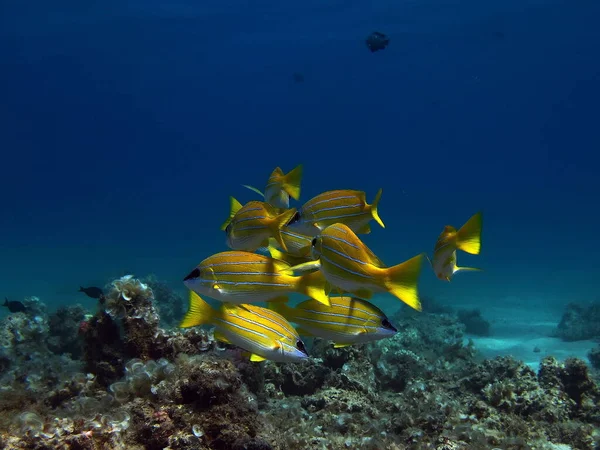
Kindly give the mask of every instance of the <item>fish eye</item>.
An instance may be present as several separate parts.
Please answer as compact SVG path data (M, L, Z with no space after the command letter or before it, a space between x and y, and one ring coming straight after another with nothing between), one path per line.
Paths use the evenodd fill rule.
M304 341L298 340L296 344L296 348L305 354L309 354L308 353L303 342Z
M199 268L196 268L185 277L183 281L191 280L200 278L201 274L201 272Z
M315 247L317 242L317 238L315 236L311 242L311 246L314 247Z

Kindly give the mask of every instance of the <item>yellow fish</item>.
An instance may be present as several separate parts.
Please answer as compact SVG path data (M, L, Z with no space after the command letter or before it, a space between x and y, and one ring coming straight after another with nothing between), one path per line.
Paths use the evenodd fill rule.
M447 225L439 236L434 249L433 259L431 264L436 275L439 279L449 281L455 272L461 270L479 270L474 268L456 267L456 250L459 249L471 254L479 254L481 246L482 218L482 213L479 212L474 215L457 231L454 227Z
M459 267L457 264L457 260L456 251L454 251L448 259L445 264L446 265L439 266L436 272L436 275L439 279L444 280L449 282L458 271L481 271L482 269L470 267Z
M285 301L290 293L301 293L313 298L329 306L329 299L325 291L326 281L320 272L309 273L298 276L292 276L281 272L290 268L290 264L259 254L240 251L226 251L211 256L205 259L184 278L184 285L200 295L204 295L220 301L239 304L272 301Z
M365 192L352 190L338 190L325 192L320 194L308 201L298 210L298 214L289 222L288 228L303 234L313 237L328 226L338 223L343 223L356 233L367 234L371 232L369 222L373 219L385 228L385 226L378 213L378 205L382 192L380 188L372 204L367 204Z
M364 300L346 296L340 297L330 297L331 307L326 306L312 299L307 300L297 305L293 308L285 304L270 304L269 307L283 316L288 320L298 325L298 332L302 335L318 337L333 341L336 348L354 344L368 342L393 336L398 331L390 322L387 317L379 308Z
M214 309L210 305L194 292L190 290L189 299L189 310L180 325L181 328L210 324L215 326L214 336L216 340L234 345L243 349L250 353L250 360L256 362L268 359L277 362L294 362L306 359L308 355L304 344L297 332L283 316L271 310L253 305L239 305L222 303L218 309Z
M242 206L235 198L230 197L230 215L220 228L225 231L227 236L227 245L234 250L254 251L268 244L269 237L273 237L284 250L287 250L286 242L282 236L282 229L292 218L296 212L295 208L284 211L281 213L268 203L257 201L251 201Z
M346 224L334 224L324 229L321 234L313 239L312 255L317 261L304 263L290 268L285 272L304 271L319 269L330 284L343 292L351 293L358 297L367 299L371 298L373 292L389 292L413 308L420 311L421 306L418 294L417 284L422 264L423 254L418 255L400 264L388 268L358 237Z
M289 200L290 196L296 200L300 198L300 187L303 169L302 165L299 165L285 175L280 167L276 167L269 177L264 194L259 190L251 186L245 185L243 186L264 197L265 201L276 208L286 209L289 208Z

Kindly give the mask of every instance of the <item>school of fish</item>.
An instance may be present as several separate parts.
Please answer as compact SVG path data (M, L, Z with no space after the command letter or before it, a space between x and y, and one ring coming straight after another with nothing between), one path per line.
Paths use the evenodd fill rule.
M272 173L263 192L252 186L242 185L263 197L261 201L254 200L242 205L236 198L230 197L230 214L221 227L225 233L228 250L209 256L200 262L182 281L189 290L189 309L181 323L182 328L205 325L214 326L214 339L243 349L252 361L296 362L308 358L309 354L301 337L318 337L331 341L336 348L392 337L397 331L382 310L369 301L375 293L389 293L419 312L421 308L417 285L425 257L437 278L449 282L458 271L481 269L457 266L457 250L479 255L481 247L482 213L475 213L459 230L447 224L438 238L431 259L424 252L394 266L386 266L357 235L371 233L371 220L386 228L377 211L383 190L378 191L371 204L367 203L365 192L353 190L334 190L321 193L298 207L290 207L290 198L299 201L303 169L300 165L286 174L278 166ZM293 307L288 304L289 295L294 293L305 295L307 299ZM218 306L211 306L201 295L215 300Z

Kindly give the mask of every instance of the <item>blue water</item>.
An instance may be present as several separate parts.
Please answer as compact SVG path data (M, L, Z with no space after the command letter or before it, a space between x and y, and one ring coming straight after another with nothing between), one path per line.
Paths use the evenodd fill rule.
M241 183L263 187L274 166L287 171L303 162L302 202L327 189L365 189L369 201L383 188L380 212L386 230L377 227L363 240L390 266L423 251L430 253L444 224L459 226L478 210L485 212L482 255L459 255L459 264L484 268L484 272L460 274L448 285L425 270L420 283L421 293L453 303L468 297L485 304L502 302L508 297L545 300L550 308L598 298L599 159L600 49L600 3L590 0L418 1L193 2L27 2L0 1L0 169L0 295L15 299L36 294L51 306L79 302L91 308L95 302L76 293L79 285L101 285L126 272L142 276L153 273L184 291L181 280L195 264L211 254L225 249L225 235L218 229L228 212L229 194L243 202L255 198ZM370 54L363 41L371 31L385 32L392 40L387 50ZM304 74L304 83L294 83L294 72Z

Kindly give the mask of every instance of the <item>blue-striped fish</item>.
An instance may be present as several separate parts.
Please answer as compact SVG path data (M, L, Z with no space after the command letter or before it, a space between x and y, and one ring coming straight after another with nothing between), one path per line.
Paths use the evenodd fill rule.
M439 236L434 249L433 258L431 262L434 271L437 277L442 280L450 281L455 272L462 270L480 270L474 268L460 267L456 266L456 250L459 249L471 254L479 254L481 246L482 218L482 212L475 213L458 231L453 226L447 225Z
M285 301L289 293L298 293L307 295L325 304L329 304L328 296L325 291L326 281L320 272L307 273L300 276L294 276L280 272L290 268L289 264L264 255L249 252L235 251L226 251L211 256L205 259L184 278L184 283L187 287L200 295L204 295L220 301L239 304L272 301Z
M290 268L286 272L302 272L319 269L331 285L343 293L350 293L358 297L367 299L371 298L373 292L389 292L416 310L421 310L417 286L422 264L423 254L418 255L400 264L388 268L358 237L349 227L343 224L334 224L324 229L321 234L313 239L313 258L318 261L304 263Z
M306 359L308 355L304 344L297 332L283 316L271 310L253 305L239 305L223 303L216 310L194 292L190 290L189 299L189 310L180 325L181 328L210 324L215 326L214 336L216 340L237 346L250 353L250 360L257 362L267 359L278 362L294 362Z
M268 203L257 201L251 201L242 206L235 198L230 197L230 216L220 228L226 232L227 238L227 245L234 250L254 251L268 244L269 237L273 237L284 250L287 250L286 242L282 235L281 229L292 219L296 212L295 208L281 212L281 213Z
M352 190L337 190L325 192L316 196L308 201L298 210L298 214L290 221L288 228L303 234L313 237L328 226L338 223L342 223L346 225L356 233L367 234L371 232L369 222L373 219L383 227L385 226L378 213L378 205L383 191L380 188L372 204L367 204L365 192Z
M303 171L302 164L298 166L286 174L278 167L274 169L269 178L266 186L264 194L256 188L246 185L243 186L264 197L265 201L276 208L286 209L289 208L289 200L290 196L296 200L300 198L300 185Z
M278 303L269 304L270 308L284 316L287 320L296 324L300 335L320 337L334 342L334 347L343 347L349 345L368 342L393 336L397 331L383 312L373 304L361 299L345 296L339 297L330 297L331 307L326 306L312 299L304 301L292 308L286 304Z

